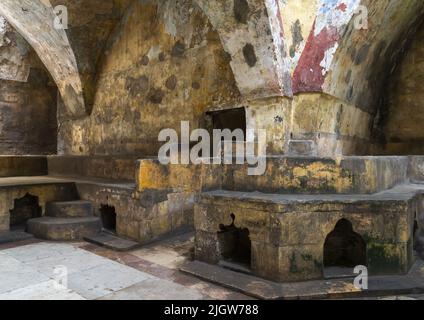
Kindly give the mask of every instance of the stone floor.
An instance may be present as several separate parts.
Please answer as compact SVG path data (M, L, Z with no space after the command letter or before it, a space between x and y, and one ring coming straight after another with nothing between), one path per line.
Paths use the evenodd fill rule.
M177 268L190 257L190 249L192 245L193 238L190 234L126 253L121 253L86 243L55 243L30 240L18 243L0 246L0 300L84 300L88 299L111 300L121 299L130 300L169 300L230 299L250 299L245 296L183 274ZM67 270L67 277L63 277L63 270Z
M44 242L32 239L23 241L17 243L0 245L0 300L153 300L157 299L166 300L198 300L203 299L226 300L247 300L252 298L235 291L201 280L196 277L183 273L178 269L193 258L193 234L187 234L146 246L140 249L124 252L118 252L102 247L87 243L60 243ZM424 295L402 295L367 299L398 300L424 300ZM63 270L67 270L67 277L61 277Z

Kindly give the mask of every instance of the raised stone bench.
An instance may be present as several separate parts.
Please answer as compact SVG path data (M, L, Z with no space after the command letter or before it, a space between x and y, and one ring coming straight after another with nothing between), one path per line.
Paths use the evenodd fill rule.
M85 237L100 233L101 229L101 223L100 219L96 217L70 218L61 218L43 217L29 220L27 226L27 232L40 239L55 241L81 241Z
M424 183L424 156L410 156L409 159L408 175L411 182L414 183Z
M228 191L212 191L201 194L195 206L196 259L213 264L217 264L226 259L241 260L237 257L245 247L250 246L245 251L244 263L248 263L252 273L260 277L279 282L301 281L324 278L324 254L326 241L330 234L341 221L350 224L354 228L350 232L364 244L362 251L356 257L363 255L364 259L361 264L366 264L371 275L390 274L406 274L414 262L413 248L415 225L422 213L418 212L421 195L424 191L424 186L405 185L376 195L287 195L252 193ZM244 236L250 244L234 242ZM233 245L234 256L227 257Z
M47 158L44 156L0 156L0 177L30 176L40 176L47 175Z
M248 165L231 165L223 166L222 179L222 189L226 190L251 192L256 191L267 193L273 193L288 194L292 193L301 194L371 194L392 188L397 185L403 183L407 180L408 162L408 157L353 157L331 158L295 157L276 156L267 158L267 166L265 174L257 176L249 176L247 173Z
M84 177L88 177L126 181L134 181L135 179L136 165L138 158L134 156L123 157L121 156L50 156L47 158L48 162L48 169L49 175L59 176Z
M264 175L248 176L248 165L162 165L156 160L142 160L138 162L136 183L139 191L151 189L162 190L183 190L196 193L201 191L223 189L222 190L287 194L293 193L300 194L371 194L386 190L403 183L407 180L408 166L409 157L358 157L324 158L272 156L266 159L267 166Z

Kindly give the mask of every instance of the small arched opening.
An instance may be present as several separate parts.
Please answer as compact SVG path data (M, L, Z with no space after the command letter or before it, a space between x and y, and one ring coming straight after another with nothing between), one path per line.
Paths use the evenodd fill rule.
M42 209L39 205L39 198L27 193L24 197L14 200L14 208L10 212L10 227L12 230L17 229L25 229L27 221L34 218L38 218L42 216Z
M220 225L220 230L218 233L218 239L220 255L220 265L241 271L249 271L251 268L251 246L250 233L247 228L237 228L235 225L235 216L233 213L231 217L233 221L231 225L228 226Z
M340 219L336 225L333 231L329 233L325 241L324 248L324 273L325 277L353 276L353 269L357 266L362 265L367 266L366 244L362 237L357 233L355 233L351 222L345 219Z

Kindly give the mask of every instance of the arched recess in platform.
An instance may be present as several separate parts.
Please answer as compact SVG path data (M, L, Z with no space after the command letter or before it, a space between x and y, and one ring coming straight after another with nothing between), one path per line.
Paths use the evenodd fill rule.
M349 220L341 219L337 223L334 229L326 238L323 250L324 262L324 269L333 268L346 269L347 274L351 274L351 269L361 265L366 267L367 263L367 247L365 242L361 236L358 233L354 232L352 224ZM333 270L333 272L340 272L340 270Z

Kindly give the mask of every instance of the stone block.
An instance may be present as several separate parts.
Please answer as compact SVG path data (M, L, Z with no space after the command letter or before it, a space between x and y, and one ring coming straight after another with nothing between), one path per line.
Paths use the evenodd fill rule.
M197 260L203 261L209 263L215 264L219 262L220 256L218 248L218 238L217 233L211 233L200 230L196 230L195 239L195 256Z
M36 237L42 239L54 241L68 241L83 240L84 237L99 233L101 230L101 224L100 219L95 217L83 218L58 218L45 217L28 220L27 229L28 233L32 234Z
M289 155L296 156L316 156L317 154L316 145L314 141L312 140L290 140L288 144L289 146Z

